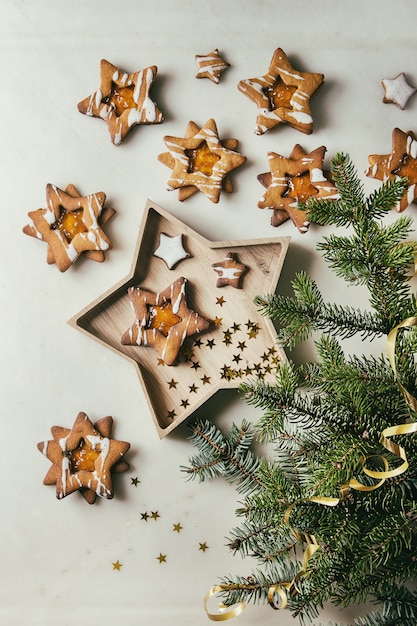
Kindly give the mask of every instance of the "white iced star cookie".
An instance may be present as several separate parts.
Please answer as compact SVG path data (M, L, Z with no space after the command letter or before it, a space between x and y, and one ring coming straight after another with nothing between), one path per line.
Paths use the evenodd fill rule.
M410 97L416 92L416 88L409 85L406 80L404 73L401 73L393 79L382 79L382 83L385 93L383 100L384 103L392 103L404 110Z
M183 246L181 234L176 236L169 236L163 233L160 233L160 242L158 247L154 252L154 256L160 258L165 262L169 269L172 269L182 260L190 257L190 255Z

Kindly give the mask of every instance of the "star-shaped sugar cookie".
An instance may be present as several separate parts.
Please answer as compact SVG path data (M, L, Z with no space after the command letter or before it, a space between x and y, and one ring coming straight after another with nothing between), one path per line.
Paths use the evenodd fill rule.
M258 175L258 180L267 189L257 204L260 209L273 209L271 224L276 227L290 218L297 229L303 234L308 230L309 224L305 211L298 208L300 203L305 202L309 197L337 199L339 196L334 184L327 179L323 170L323 162L326 150L324 145L307 154L300 145L296 144L288 158L274 152L268 152L268 157L270 172Z
M170 236L160 232L160 240L158 248L154 251L154 255L164 260L168 268L172 269L182 260L189 258L189 254L185 249L183 245L183 238L182 234L174 236Z
M246 157L235 151L239 142L233 138L220 141L216 123L213 119L209 119L201 129L194 122L190 121L186 130L185 137L165 136L163 140L168 150L158 156L159 161L173 170L166 185L169 191L178 189L178 197L181 202L198 191L205 194L208 199L215 203L219 201L222 190L228 192L232 192L232 185L228 175L232 171L246 162Z
M373 154L368 156L368 160L370 167L366 170L365 174L370 177L384 182L388 180L395 180L402 177L407 177L409 184L408 189L395 208L398 212L404 211L409 205L417 200L417 141L413 131L404 132L398 128L395 128L392 133L392 150L390 154L380 155Z
M403 72L402 72L393 79L382 79L382 85L384 89L383 103L393 103L401 109L404 110L410 97L416 92L416 88L409 85Z
M29 212L30 223L23 228L23 232L28 235L44 241L48 244L47 253L47 260L48 264L56 263L57 267L61 272L66 272L82 253L90 259L100 262L104 261L104 253L111 248L111 242L101 227L116 213L113 209L104 206L106 196L104 192L99 192L82 197L74 185L68 185L64 191L49 183L46 187L46 207Z
M241 281L244 274L248 268L243 264L238 262L237 258L232 252L228 252L224 259L222 261L212 264L212 267L218 277L216 284L218 288L229 285L235 288L241 288Z
M202 332L210 327L211 323L199 314L188 307L186 297L186 289L187 281L184 277L180 277L160 293L155 294L139 287L129 287L128 293L135 318L130 328L123 335L120 342L124 345L152 346L156 349L166 365L172 365L175 361L182 345L187 337Z
M52 440L43 441L37 444L39 450L52 464L44 479L44 485L56 485L56 495L59 500L76 491L80 492L89 504L94 504L97 496L108 499L113 497L112 473L117 473L127 471L129 466L122 456L131 448L129 443L112 439L111 434L113 422L112 417L108 416L101 419L94 425L84 412L80 412L77 417L71 429L55 426L51 427Z
M222 59L217 48L212 51L206 55L196 55L195 58L198 64L198 70L195 78L207 78L217 84L220 82L220 76L230 65Z
M284 51L279 47L274 53L267 73L260 77L241 80L238 84L238 89L255 103L258 108L255 130L255 134L262 135L281 123L285 123L306 134L311 134L313 130L313 120L310 105L310 99L324 81L324 75L320 73L301 72L293 68Z
M107 124L111 140L114 145L120 145L134 126L141 125L159 124L164 121L163 115L154 101L150 98L150 90L157 74L157 66L150 66L133 73L127 73L103 58L100 65L100 88L78 104L78 110L85 115L103 119Z

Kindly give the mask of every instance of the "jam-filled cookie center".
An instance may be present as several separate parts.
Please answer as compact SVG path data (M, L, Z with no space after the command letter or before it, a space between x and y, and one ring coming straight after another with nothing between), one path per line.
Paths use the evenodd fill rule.
M57 221L52 226L52 230L59 230L66 239L70 243L77 234L87 232L88 229L83 220L83 209L78 209L73 211L69 211L60 206L60 215Z
M400 177L407 177L411 183L417 181L417 159L412 157L406 154L402 158L400 166L393 172Z
M288 177L287 183L288 187L285 193L283 194L285 197L294 198L301 202L305 201L311 196L317 193L317 189L311 184L310 176L308 172L307 172L294 176Z
M114 83L112 83L110 94L105 98L103 99L103 103L113 105L118 118L125 110L138 107L134 99L134 85L122 86L124 87L119 86Z
M282 81L278 80L275 84L270 87L263 89L264 93L269 100L269 110L274 110L280 108L292 108L291 100L294 93L296 92L297 88L293 86L287 85Z
M95 462L100 454L100 450L90 446L82 439L78 447L68 453L70 468L72 474L82 471L94 472L95 468Z
M148 325L148 329L157 329L165 336L167 336L171 328L180 322L183 319L173 311L172 303L168 301L161 305L153 305L149 307L149 313L150 313Z
M215 165L220 158L219 156L211 151L204 140L197 148L185 150L185 153L189 160L188 173L194 173L196 172L201 173L207 176L211 176Z

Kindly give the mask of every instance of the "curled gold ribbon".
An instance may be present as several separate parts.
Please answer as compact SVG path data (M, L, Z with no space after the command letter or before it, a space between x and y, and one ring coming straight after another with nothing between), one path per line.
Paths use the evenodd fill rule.
M228 607L222 603L220 603L219 608L221 612L217 613L213 613L209 612L207 606L210 599L218 593L229 590L241 588L241 586L234 584L220 584L212 587L205 596L204 601L204 605L207 616L213 621L225 621L237 617L245 609L246 605L244 602L240 602L235 605Z
M405 472L409 465L405 449L390 438L399 435L417 433L417 421L384 428L381 434L380 443L385 449L402 460L401 465L390 470L388 461L384 456L374 455L362 459L362 472L372 478L379 479L375 485L366 485L353 478L340 486L339 497L314 496L300 500L289 505L284 515L284 519L297 541L307 544L303 557L302 567L292 581L271 585L268 590L267 598L271 607L275 609L283 609L287 606L289 594L293 591L298 592L296 582L306 571L309 560L320 547L314 535L300 532L294 529L289 522L291 513L295 505L301 502L311 502L326 506L337 506L346 496L350 489L367 492L377 489L388 479L399 475ZM417 400L398 380L395 358L396 340L399 330L417 326L417 316L404 319L387 335L387 353L394 375L407 403L412 410L417 413ZM210 613L207 607L208 601L219 592L236 589L250 588L252 585L220 584L211 588L205 597L204 603L207 616L213 621L225 621L237 617L247 607L243 601L229 607L221 603L219 607L221 613ZM367 469L366 462L372 458L379 458L385 467L383 471ZM417 255L415 261L415 273L417 273Z

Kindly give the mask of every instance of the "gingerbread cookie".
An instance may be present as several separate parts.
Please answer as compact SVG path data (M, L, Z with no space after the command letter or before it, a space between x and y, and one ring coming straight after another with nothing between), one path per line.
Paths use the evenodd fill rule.
M107 124L112 143L116 145L121 144L133 127L137 125L143 125L158 124L164 121L163 115L150 96L150 90L157 73L157 66L151 66L134 73L127 73L103 59L100 65L100 88L78 104L78 110L85 115L103 119Z
M181 347L187 337L201 332L209 328L212 323L188 307L186 299L186 289L187 281L184 277L180 277L165 289L157 294L145 290L140 287L129 287L128 292L131 305L135 315L135 319L132 325L123 335L121 339L122 345L146 346L153 346L166 365L173 365L177 357Z
M293 68L283 50L278 47L274 53L267 73L260 77L241 80L238 84L238 89L255 103L258 108L255 130L255 134L262 135L281 123L285 123L304 133L309 134L313 132L313 121L310 106L310 99L324 81L324 75L320 73L301 72Z
M231 192L232 188L229 173L246 162L246 157L235 151L238 145L238 140L230 139L220 141L216 124L213 119L209 119L201 129L191 120L187 127L185 137L164 136L164 141L168 151L157 156L160 162L172 169L171 175L166 185L169 191L177 189L179 201L183 201L198 191L202 192L214 203L218 203L222 191Z
M195 78L207 78L218 85L221 74L230 66L220 57L218 49L215 49L206 55L196 55L195 58L198 64L198 70Z
M77 259L82 253L90 259L100 262L104 261L104 251L111 249L111 243L101 227L116 213L113 209L104 206L106 195L102 191L83 197L73 185L68 185L64 191L49 183L46 187L46 207L29 212L30 223L23 228L23 232L28 235L44 241L48 244L47 255L48 264L56 263L58 269L62 272L66 271Z
M112 474L127 471L129 466L122 456L131 448L129 443L112 439L111 434L113 422L112 417L108 416L101 419L94 425L84 412L80 412L77 417L71 429L55 426L51 427L52 440L43 441L37 444L39 451L50 460L52 464L44 479L44 485L56 485L56 495L59 500L76 491L80 492L89 504L94 504L97 496L108 499L113 498Z
M416 92L416 89L408 84L405 77L405 74L402 72L393 79L382 79L382 85L384 89L383 103L393 103L401 109L404 110L410 97Z
M368 156L368 161L370 166L365 173L367 176L384 182L388 180L395 180L402 177L407 177L409 184L408 189L395 208L398 212L404 211L409 205L417 200L417 141L413 132L409 131L406 133L395 127L392 133L392 150L390 154L378 155L373 154Z
M218 276L216 284L217 287L223 287L227 285L237 288L241 288L241 281L248 268L243 264L238 262L236 256L231 252L229 252L224 259L220 262L211 265Z
M326 148L322 146L307 154L300 145L296 143L288 159L274 152L269 152L268 157L270 172L258 175L258 180L267 189L257 204L259 208L274 210L271 222L272 226L278 226L289 218L301 233L305 233L310 226L305 211L299 208L299 203L304 203L311 197L337 199L339 196L336 188L325 176L323 170L323 164Z
M160 232L160 242L158 247L154 252L154 256L163 259L169 269L173 269L180 261L190 257L190 255L184 248L182 240L182 234L175 236L170 236Z

